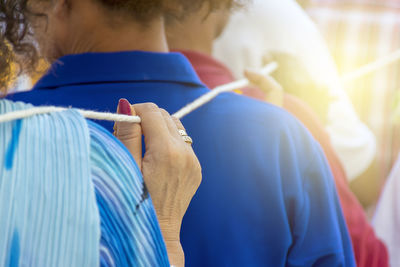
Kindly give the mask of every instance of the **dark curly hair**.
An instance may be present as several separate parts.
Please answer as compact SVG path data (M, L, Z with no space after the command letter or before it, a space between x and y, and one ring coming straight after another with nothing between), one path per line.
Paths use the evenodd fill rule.
M20 72L24 71L28 72L35 69L36 63L38 59L38 54L36 48L33 43L29 40L32 34L29 30L29 25L27 21L27 16L29 12L27 8L27 0L0 0L0 64L0 91L4 92L9 84ZM14 66L16 70L12 70Z
M11 64L13 57L10 49L3 40L0 40L0 88L3 92L11 79Z

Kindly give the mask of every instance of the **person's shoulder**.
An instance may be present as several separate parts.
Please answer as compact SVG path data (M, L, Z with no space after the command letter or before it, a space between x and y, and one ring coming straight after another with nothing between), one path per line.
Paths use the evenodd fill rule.
M321 153L321 148L303 124L291 114L285 110L277 106L241 95L232 93L220 95L208 108L210 112L208 118L212 120L214 125L218 125L218 129L228 136L237 133L248 136L250 138L242 138L241 141L247 143L251 146L255 144L260 148L264 146L264 148L273 146L283 153L289 153L295 157L301 157L302 154L311 158Z
M246 114L255 112L257 113L261 112L270 113L281 113L280 108L277 107L265 102L245 96L240 94L234 93L221 93L206 106L210 106L214 112L217 112L223 114L233 114L237 115L246 113Z
M274 105L245 96L233 93L229 93L225 94L222 94L213 101L208 109L213 115L215 120L221 120L227 123L239 126L244 125L261 129L265 128L271 129L272 128L281 131L300 131L308 133L308 132L298 120L285 110Z

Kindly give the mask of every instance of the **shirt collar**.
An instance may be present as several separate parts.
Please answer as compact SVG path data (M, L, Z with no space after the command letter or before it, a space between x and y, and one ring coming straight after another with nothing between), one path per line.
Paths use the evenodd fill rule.
M53 64L48 72L35 85L34 89L50 89L62 86L67 86L83 84L115 82L130 82L139 81L143 82L150 81L168 82L177 83L184 83L204 86L201 82L193 68L187 59L181 53L160 53L148 52L130 51L128 52L106 53L90 53L70 55L65 56L59 59Z
M227 83L234 81L235 79L231 71L222 63L218 61L212 57L206 54L194 51L186 50L180 50L176 52L182 53L190 62L201 79L205 84L211 88Z
M198 74L201 80L210 88L214 88L221 85L229 83L234 81L235 79L231 71L222 63L218 61L212 57L208 55L193 51L183 50L179 52L186 56L189 60ZM236 93L243 94L250 97L265 101L266 97L264 92L257 87L249 86L250 87L243 88L239 90L235 90Z

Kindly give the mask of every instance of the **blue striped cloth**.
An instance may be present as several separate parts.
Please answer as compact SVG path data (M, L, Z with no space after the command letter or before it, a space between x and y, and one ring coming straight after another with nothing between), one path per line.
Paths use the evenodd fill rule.
M151 201L144 186L140 172L129 153L118 141L99 126L85 120L74 110L64 112L37 116L22 120L0 124L0 222L0 266L52 266L169 266L166 250ZM30 105L0 100L0 113L29 108Z
M100 126L88 120L91 138L91 149L96 153L91 153L92 169L92 179L95 186L96 195L101 217L101 266L169 266L166 250L157 219L151 200L145 188L141 174L131 155L121 143Z

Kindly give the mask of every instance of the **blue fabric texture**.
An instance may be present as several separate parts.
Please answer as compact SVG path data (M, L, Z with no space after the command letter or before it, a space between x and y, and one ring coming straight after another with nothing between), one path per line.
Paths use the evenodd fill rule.
M150 198L144 185L143 179L139 170L131 155L122 144L103 128L89 120L88 124L91 140L91 169L101 221L101 266L134 266L169 266L168 257L155 212Z
M89 132L84 119L75 110L53 114L33 117L29 119L0 124L0 254L0 266L41 266L45 267L62 266L99 266L99 256L100 220L95 198L94 187L90 177L90 145ZM5 100L0 100L0 113L23 109L30 106L20 103L14 104Z
M231 93L225 93L183 119L185 127L194 140L194 149L203 168L203 181L184 218L181 238L188 266L355 266L352 248L330 170L319 146L299 122L283 110L264 103ZM37 104L51 104L114 112L119 99L126 98L133 103L153 102L173 113L189 102L208 92L185 57L175 53L122 52L118 53L92 53L62 57L36 85L33 91L14 95L9 98ZM100 122L111 132L113 123Z
M124 146L103 128L92 122L88 122L74 110L65 112L38 116L13 122L0 124L1 141L0 146L0 161L4 165L0 172L0 266L122 266L169 266L167 254L153 206L145 188L141 174L133 159ZM0 113L18 109L30 108L30 105L0 100Z

